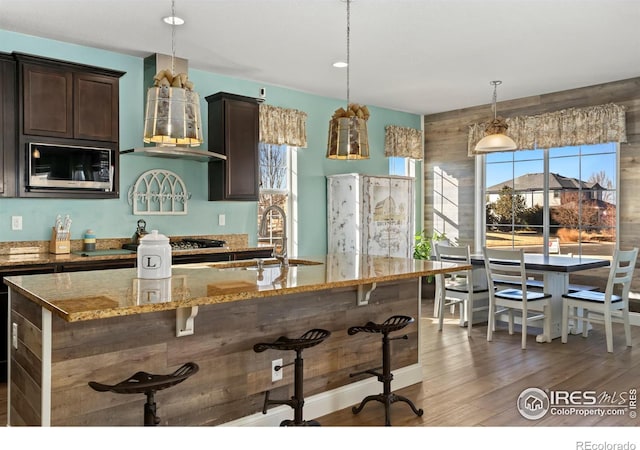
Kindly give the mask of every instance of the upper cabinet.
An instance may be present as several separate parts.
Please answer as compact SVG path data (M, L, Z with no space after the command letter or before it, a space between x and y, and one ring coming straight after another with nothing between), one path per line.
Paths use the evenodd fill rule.
M30 135L113 142L118 142L119 126L119 79L124 73L110 70L72 64L25 55L17 55L21 82L22 106L22 134Z
M10 54L0 54L0 196L8 197L12 197L16 195L16 174L15 170L16 148L16 73L15 62Z
M214 160L209 163L209 200L257 201L259 196L259 154L258 150L259 130L259 101L254 98L221 92L206 97L208 104L208 144L210 151L225 155L227 160Z
M119 197L119 79L124 72L19 53L13 53L17 66L18 113L17 117L18 179L17 195L28 197L109 198ZM111 149L112 189L106 190L43 188L33 189L24 184L30 170L26 153L30 143L107 148Z

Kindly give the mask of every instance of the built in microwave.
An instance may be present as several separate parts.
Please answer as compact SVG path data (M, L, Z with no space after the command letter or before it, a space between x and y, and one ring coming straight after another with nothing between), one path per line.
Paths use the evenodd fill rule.
M37 143L29 142L28 147L28 172L27 189L79 189L88 190L111 191L113 177L112 150L108 148L74 146L45 143Z

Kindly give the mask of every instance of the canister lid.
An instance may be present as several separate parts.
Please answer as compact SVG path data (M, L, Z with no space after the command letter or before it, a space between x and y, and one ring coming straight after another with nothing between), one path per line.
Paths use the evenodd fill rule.
M151 230L151 232L147 234L140 238L140 242L149 243L169 243L169 238L166 236L162 234L158 233L158 230Z

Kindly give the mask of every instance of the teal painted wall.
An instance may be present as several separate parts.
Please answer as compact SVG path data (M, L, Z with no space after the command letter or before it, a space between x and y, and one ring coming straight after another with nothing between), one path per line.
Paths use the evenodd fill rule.
M78 239L87 228L93 229L98 238L120 238L132 235L138 218L146 219L148 229L156 229L167 235L248 233L251 246L256 244L257 202L207 202L207 164L193 161L120 155L120 198L99 200L17 199L0 199L0 241L48 240L50 236L50 229L57 214L69 214L72 219L72 239ZM305 111L308 115L307 122L308 147L298 152L299 208L299 255L316 255L326 253L326 175L355 172L376 175L388 174L388 160L384 156L384 127L391 125L421 128L421 116L367 105L372 113L368 123L371 159L362 161L333 161L325 158L329 118L338 107L344 106L346 100L321 97L285 88L223 76L190 68L189 76L201 98L203 133L207 137L207 109L204 97L220 91L256 97L261 87L267 88L267 104ZM143 84L143 59L126 55L0 30L0 51L27 53L127 72L120 80L120 145L122 150L141 146L146 88ZM188 214L181 216L134 216L126 193L144 171L155 168L171 170L184 180L192 197L188 204ZM14 214L23 216L23 231L11 231L11 218ZM417 166L416 171L421 176L416 180L418 206L422 204L422 168ZM218 214L226 214L226 226L218 226ZM416 231L421 229L422 217L416 213Z

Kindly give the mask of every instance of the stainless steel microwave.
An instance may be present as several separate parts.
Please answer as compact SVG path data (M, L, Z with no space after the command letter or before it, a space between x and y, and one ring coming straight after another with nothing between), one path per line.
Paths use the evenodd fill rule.
M112 150L108 148L88 147L42 143L28 143L28 172L27 189L77 189L107 191L112 191L113 168L112 161Z

